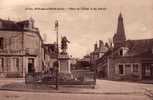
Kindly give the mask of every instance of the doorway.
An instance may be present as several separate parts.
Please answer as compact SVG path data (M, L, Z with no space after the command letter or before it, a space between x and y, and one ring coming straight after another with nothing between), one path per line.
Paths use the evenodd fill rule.
M34 58L28 58L28 73L34 73L35 72L34 63Z
M153 64L149 63L145 63L143 64L142 65L142 78L145 79L153 79Z

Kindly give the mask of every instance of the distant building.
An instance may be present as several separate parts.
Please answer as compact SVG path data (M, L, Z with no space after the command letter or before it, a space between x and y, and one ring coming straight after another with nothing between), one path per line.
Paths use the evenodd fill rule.
M21 77L25 76L26 73L39 72L42 70L42 66L44 59L44 52L42 47L43 43L43 41L40 35L38 28L35 28L34 25L34 21L31 17L29 20L20 21L16 22L15 21L7 20L0 19L0 77Z
M70 63L71 61L71 70L75 70L76 68L76 64L78 60L77 58L72 57Z
M121 13L118 18L118 23L117 32L114 36L113 38L114 48L107 50L109 51L105 53L104 56L97 60L97 63L98 69L101 69L101 72L99 73L99 77L114 80L140 80L149 79L153 79L153 39L149 39L131 40L126 40L126 37L124 29L123 18Z
M91 59L91 56L87 54L88 55L86 55L81 59L79 60L81 61L85 61L90 63Z
M109 47L108 43L103 44L105 43L101 40L99 40L99 47L97 43L94 45L94 51L90 53L90 60L91 64L94 64L96 60L97 60L102 57L105 53L106 52L108 51Z
M56 43L52 43L54 44L43 44L44 52L44 68L43 69L47 71L48 70L52 69L56 66L57 60L57 47Z
M97 60L103 56L108 50L110 47L111 46L107 43L105 43L101 40L99 40L99 46L96 42L96 44L94 44L94 48L93 52L92 52L89 54L85 55L82 59L78 60L77 65L78 68L76 69L85 69L92 70L96 69L95 63L96 65L96 60Z
M73 57L71 59L71 64L73 65L77 63L78 59Z

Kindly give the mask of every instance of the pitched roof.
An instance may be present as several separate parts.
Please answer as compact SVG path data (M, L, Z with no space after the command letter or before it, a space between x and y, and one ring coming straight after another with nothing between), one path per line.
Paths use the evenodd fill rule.
M9 20L0 19L0 25L1 23L0 30L4 30L17 31L24 31L22 30L26 31L35 32L37 35L38 33L38 35L42 42L43 40L39 32L39 29L33 26L32 25L32 29L28 28L24 28L25 26L28 27L29 23L30 25L29 21L34 21L32 19L28 20L18 21L19 22L14 21L7 19Z
M18 21L17 23L17 21L13 21L8 19L9 20L0 19L1 26L0 29L7 30L23 30L24 28L24 26L28 26L29 24L29 20Z
M15 21L6 20L0 19L0 20L2 27L1 28L10 30L13 29L11 30L18 29L18 27Z
M126 42L126 46L129 50L128 51L123 57L134 57L149 58L153 58L153 39L141 39L139 40L127 40ZM120 48L112 48L114 49L109 49L101 58L96 61L98 63L99 63L107 57L113 55L111 54L119 49Z
M139 40L127 40L126 43L126 48L127 46L129 50L126 55L127 56L138 56L139 55L140 57L141 54L148 53L152 54L151 51L152 53L153 45L153 39L143 39Z

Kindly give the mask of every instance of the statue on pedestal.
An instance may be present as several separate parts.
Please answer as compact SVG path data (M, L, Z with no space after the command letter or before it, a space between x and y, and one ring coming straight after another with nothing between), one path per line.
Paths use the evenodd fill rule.
M59 72L62 73L71 73L70 59L70 58L66 50L67 50L68 46L68 42L69 43L71 42L65 37L67 36L63 36L61 39L61 47L62 51L59 56Z
M66 44L71 42L67 39L67 37L66 36L63 36L61 40L61 45L62 53L67 54L66 49L67 51L68 45Z

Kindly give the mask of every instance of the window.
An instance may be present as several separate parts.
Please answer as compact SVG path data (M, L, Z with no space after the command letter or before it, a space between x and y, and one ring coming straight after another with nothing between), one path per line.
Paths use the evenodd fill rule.
M18 73L19 71L19 58L16 58L16 66Z
M19 72L19 58L13 58L11 59L10 60L10 66L9 64L10 68L10 71L13 72Z
M0 72L4 72L4 63L3 58L0 58Z
M2 28L2 21L0 21L0 28Z
M138 72L138 64L133 64L133 72Z
M130 74L131 72L131 64L129 63L130 64L125 64L125 70L124 68L125 72L124 70L125 74Z
M123 57L123 50L121 49L119 53L121 57L122 55Z
M123 71L123 65L119 65L119 74L123 74L124 72L123 73L124 69Z
M34 63L34 58L28 58L28 73L31 73L35 72Z
M150 77L151 75L151 66L148 65L148 63L145 67L145 75L146 77Z
M4 42L3 44L4 40L1 36L0 38L0 49L3 49Z

